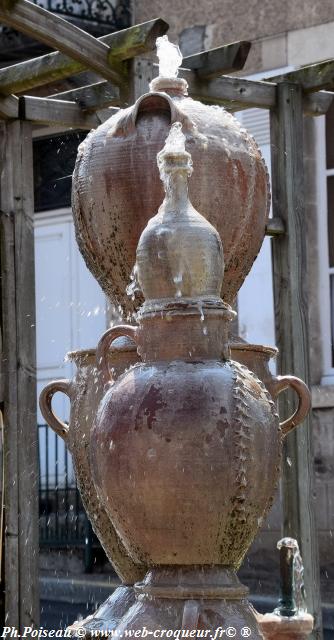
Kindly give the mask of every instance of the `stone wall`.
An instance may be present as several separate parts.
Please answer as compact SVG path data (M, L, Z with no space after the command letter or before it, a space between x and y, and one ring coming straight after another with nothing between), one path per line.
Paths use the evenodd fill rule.
M134 0L134 22L139 23L160 16L170 24L169 37L173 40L179 42L184 55L218 46L223 43L244 39L251 40L253 45L246 67L249 71L258 71L291 64L295 60L297 64L303 64L302 59L309 57L309 62L330 57L334 48L333 38L325 27L334 20L334 3L330 0L284 0L275 2L268 0L242 0L238 2L231 0L188 0L184 2L177 0L171 0L167 3L162 0ZM305 30L310 34L311 38L306 35ZM318 48L320 57L316 57Z

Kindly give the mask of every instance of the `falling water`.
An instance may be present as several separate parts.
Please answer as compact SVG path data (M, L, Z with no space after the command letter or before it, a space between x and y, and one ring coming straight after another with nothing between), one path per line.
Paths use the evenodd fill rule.
M135 264L130 275L130 282L128 286L126 288L126 292L129 297L133 300L135 299L135 293L141 290L140 289L140 288L137 277L137 271L138 273L137 265Z
M292 550L293 557L292 570L292 594L296 609L296 615L299 615L307 611L305 594L304 577L304 568L297 540L290 538L284 538L278 542L277 547L280 551L283 546L288 547Z

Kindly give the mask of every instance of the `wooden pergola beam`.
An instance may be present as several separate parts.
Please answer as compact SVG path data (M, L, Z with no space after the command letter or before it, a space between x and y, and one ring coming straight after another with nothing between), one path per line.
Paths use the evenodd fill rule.
M188 93L192 97L206 103L217 104L225 107L230 111L236 111L251 108L274 109L276 104L276 93L277 85L264 81L257 81L229 76L222 76L213 80L204 81L198 78L195 72L182 68L179 75L188 81ZM333 98L333 94L326 92L318 92L315 94L303 96L303 107L305 115L322 115L327 112Z
M118 106L120 99L118 89L106 81L102 81L90 85L48 96L49 99L53 99L76 102L80 106L83 111L94 111L111 106Z
M249 107L256 107L268 109L274 108L275 104L275 87L272 83L261 81L255 81L226 75L222 75L218 78L212 79L205 79L199 78L196 71L182 67L179 70L179 77L184 78L188 84L188 94L192 97L207 103L216 104L224 106ZM153 65L153 75L158 76L158 65Z
M0 118L4 120L11 119L15 119L19 117L19 99L15 96L8 96L3 99L0 99Z
M4 120L10 120L18 118L29 121L34 124L49 125L62 125L66 128L79 128L85 130L95 128L118 111L117 107L107 108L114 103L113 92L109 93L109 85L106 81L67 92L48 98L43 98L32 96L8 96L0 100L0 118ZM310 96L305 96L303 105L308 115L319 115L325 113L333 99L333 94L322 92L313 95L310 102ZM268 227L267 234L272 235Z
M205 51L183 58L183 66L188 69L195 70L198 78L205 79L210 79L239 70L243 68L247 59L251 46L251 42L247 41L239 41Z
M17 0L12 8L8 9L0 5L0 21L13 28L56 49L80 63L86 66L91 70L119 86L123 85L126 79L126 73L120 69L113 68L110 63L109 56L111 51L108 45L62 18L34 4L28 0Z
M294 71L268 79L268 82L272 81L276 83L287 82L295 83L301 86L304 93L320 91L321 90L334 90L334 61L333 59L302 67Z
M263 83L259 82L259 90L257 95L258 84L254 82L226 76L222 76L219 83L208 83L207 92L201 96L202 102L220 104L230 111L236 111L254 107L269 109L274 108L276 85L271 84L268 92L268 87L263 88ZM109 106L115 106L119 104L117 97L117 90L105 80L88 86L48 96L52 98L75 101L85 110L92 111ZM329 92L323 91L303 96L303 107L305 115L315 116L325 114L333 100L334 94ZM188 90L190 96L196 98L197 94L197 84L192 71L182 70L182 75L187 77L190 82ZM210 91L212 86L215 98ZM252 92L250 83L254 83Z
M85 113L76 102L27 96L23 96L19 98L19 106L21 119L29 121L34 124L47 125L63 125L67 128L74 128L86 130L90 130L99 126L104 120L99 117L96 113ZM108 117L113 116L114 109L108 109Z
M97 105L93 113L83 110L76 101L43 98L32 96L22 96L18 98L15 96L9 96L1 100L0 98L0 119L5 121L19 119L22 121L29 121L33 124L46 125L63 125L65 129L72 128L87 130L95 128L118 111L118 108L106 108L106 105Z
M14 93L20 93L61 80L91 68L88 64L72 59L63 53L55 52L0 69L0 94L7 95ZM120 62L153 50L156 38L165 34L170 26L164 20L159 18L95 39L109 47L108 62L112 66L115 61Z

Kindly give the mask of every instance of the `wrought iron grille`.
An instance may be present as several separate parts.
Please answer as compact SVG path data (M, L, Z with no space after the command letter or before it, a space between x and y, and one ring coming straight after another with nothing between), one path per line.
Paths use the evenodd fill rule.
M129 27L131 23L130 0L32 0L35 4L55 13L64 15L66 17L73 17L95 22L99 24L107 25L112 30L119 30Z
M102 35L123 29L131 26L131 0L31 0L36 4L67 19L86 31L96 36ZM4 25L0 25L0 63L13 64L27 58L45 54L50 49L45 45L24 35Z
M99 546L98 540L94 535L88 518L84 509L76 483L70 454L63 440L51 431L47 424L39 424L38 428L39 460L39 523L40 545L55 548L64 547L85 548L85 565L87 570L91 568L93 547Z

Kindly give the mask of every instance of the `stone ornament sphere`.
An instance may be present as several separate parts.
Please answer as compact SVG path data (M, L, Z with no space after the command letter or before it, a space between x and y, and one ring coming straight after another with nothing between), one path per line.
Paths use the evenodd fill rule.
M49 383L41 393L39 401L41 412L46 422L65 442L71 452L77 482L84 506L93 528L101 543L108 558L122 580L131 584L136 580L144 575L145 571L131 560L111 524L108 516L99 501L92 478L90 464L90 453L91 431L98 407L104 392L104 385L99 368L96 362L95 349L70 352L67 357L76 364L76 371L73 379L56 380ZM109 366L114 379L118 378L126 369L138 361L138 357L131 341L126 338L119 338L115 343L109 354ZM71 405L69 426L61 421L54 413L52 407L52 399L56 392L63 392L69 397Z
M279 475L282 437L274 402L258 378L242 365L232 361L207 360L194 362L177 360L171 362L159 360L135 365L112 385L101 402L91 438L92 472L99 498L122 542L133 560L148 565L218 565L239 566L271 504ZM110 342L110 335L117 335L127 327L114 327L105 338ZM128 335L137 340L135 327L128 327Z
M221 296L228 304L232 303L255 259L263 241L268 214L270 196L267 170L259 149L253 138L243 129L235 118L221 107L205 105L186 96L169 86L165 88L159 85L159 91L144 95L130 108L121 110L94 131L90 132L79 148L73 177L72 200L74 221L78 245L88 267L109 298L128 312L138 307L143 299L130 300L125 293L136 258L136 249L139 238L148 221L157 211L164 197L163 186L159 177L156 158L164 144L172 123L180 121L186 138L186 149L192 156L194 171L188 187L192 205L219 231L224 249L225 273Z

